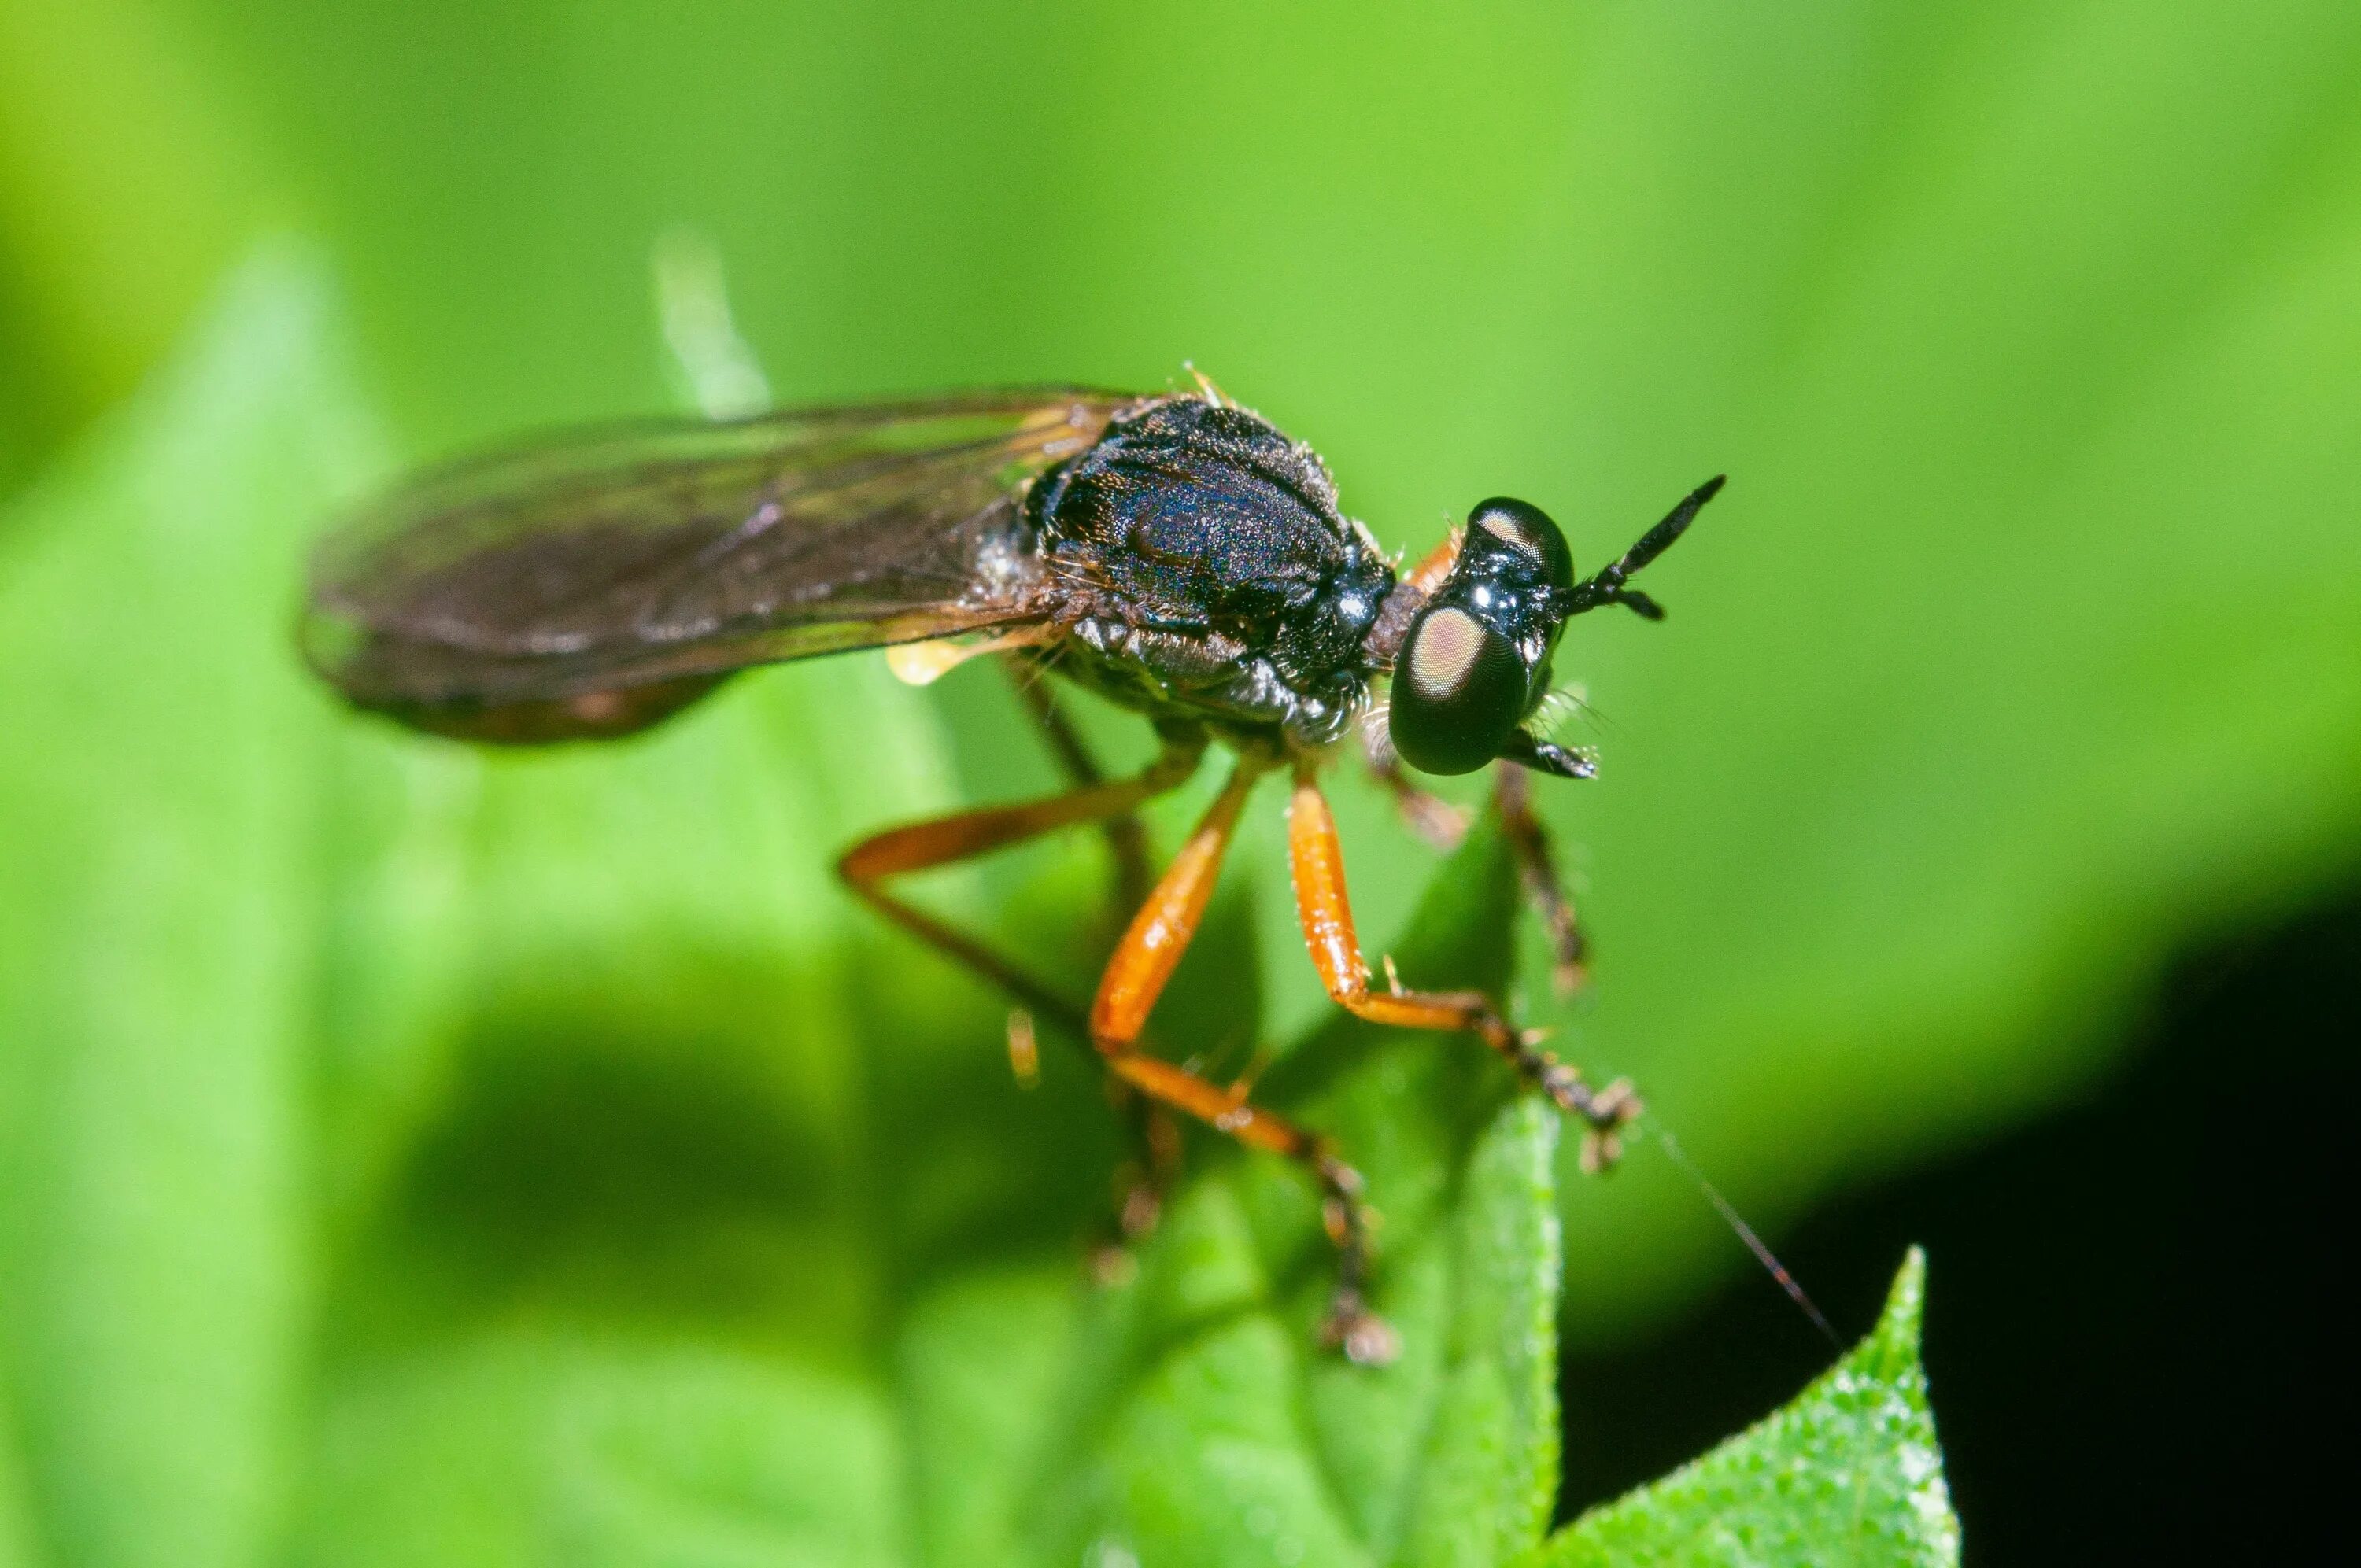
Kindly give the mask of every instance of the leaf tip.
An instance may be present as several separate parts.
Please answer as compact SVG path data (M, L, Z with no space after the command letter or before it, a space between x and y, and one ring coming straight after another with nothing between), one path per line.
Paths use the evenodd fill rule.
M1924 1247L1915 1245L1907 1250L1892 1285L1881 1317L1858 1353L1889 1369L1916 1365L1923 1332L1926 1278L1926 1256Z

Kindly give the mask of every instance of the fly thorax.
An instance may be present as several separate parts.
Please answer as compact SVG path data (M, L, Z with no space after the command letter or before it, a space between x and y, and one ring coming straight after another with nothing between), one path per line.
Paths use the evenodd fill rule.
M1201 399L1168 398L1116 421L1093 448L1045 476L1027 499L1054 607L1087 649L1109 663L1131 665L1140 686L1162 689L1166 707L1228 724L1285 729L1305 739L1342 729L1367 682L1361 647L1393 582L1391 570L1363 532L1339 511L1333 482L1316 455L1249 411Z
M1338 674L1359 680L1365 673L1361 649L1395 583L1391 565L1355 537L1340 565L1276 622L1271 655L1283 674L1308 691L1322 687Z

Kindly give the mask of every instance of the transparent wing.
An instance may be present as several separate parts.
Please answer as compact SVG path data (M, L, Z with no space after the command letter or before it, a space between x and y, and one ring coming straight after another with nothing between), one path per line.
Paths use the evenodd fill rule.
M317 550L302 641L310 663L351 699L421 725L492 739L542 740L642 728L750 664L1019 622L1037 615L1038 573L1019 537L1021 494L1033 477L1093 444L1131 395L1034 388L912 402L796 411L740 422L642 423L580 433L431 473L396 492Z

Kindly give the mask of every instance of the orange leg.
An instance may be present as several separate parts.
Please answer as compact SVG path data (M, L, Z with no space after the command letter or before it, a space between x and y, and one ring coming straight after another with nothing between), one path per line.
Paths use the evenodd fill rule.
M1640 1110L1639 1101L1624 1081L1594 1093L1575 1069L1539 1048L1534 1037L1510 1026L1488 997L1476 991L1417 992L1393 984L1385 992L1372 992L1353 922L1334 819L1310 768L1299 768L1289 814L1290 861L1301 929L1313 963L1333 999L1356 1014L1378 1023L1406 1027L1473 1033L1510 1062L1522 1079L1543 1091L1562 1110L1587 1124L1583 1163L1592 1168L1612 1161L1619 1151L1617 1134Z
M1431 595L1448 575L1455 565L1464 539L1464 530L1455 527L1400 579L1414 588L1422 599Z
M1464 539L1464 530L1454 529L1444 541L1400 577L1364 642L1380 666L1392 663L1415 616L1453 568Z
M1532 806L1530 773L1514 763L1500 762L1495 768L1495 795L1503 828L1519 867L1527 895L1539 912L1553 951L1553 982L1560 996L1570 995L1586 982L1587 943L1560 875L1548 829Z
M1179 1175L1181 1149L1180 1130L1168 1107L1137 1096L1120 1084L1110 1083L1110 1096L1127 1121L1139 1158L1118 1174L1120 1228L1126 1237L1139 1237L1154 1228L1165 1195ZM1096 787L1105 775L1050 686L1047 659L1007 653L1000 661L1019 699L1033 717L1049 751L1071 785L1077 789ZM1144 824L1135 810L1103 818L1099 826L1113 861L1115 905L1109 926L1126 920L1145 900L1154 879L1151 850ZM1111 1255L1102 1259L1102 1273L1123 1266ZM1076 1036L1082 1032L1078 1014L1069 1020Z
M1071 1003L987 947L884 889L885 879L975 858L1070 826L1122 817L1148 800L1177 788L1194 773L1203 752L1201 743L1172 743L1139 775L1027 803L975 810L888 829L859 843L839 858L837 873L856 895L907 931L1003 987L1026 1005L1081 1031L1083 1020Z
M1339 1254L1339 1284L1324 1333L1357 1363L1377 1364L1391 1359L1399 1346L1392 1331L1366 1306L1367 1234L1359 1176L1334 1155L1326 1141L1250 1102L1244 1085L1220 1086L1188 1069L1146 1054L1138 1047L1148 1016L1202 921L1245 800L1267 762L1245 757L1142 905L1104 973L1090 1015L1091 1037L1115 1076L1161 1103L1173 1107L1246 1144L1302 1163L1320 1185L1324 1223Z
M1459 808L1415 784L1404 772L1378 711L1361 729L1363 758L1377 781L1389 791L1408 828L1434 847L1446 851L1456 848L1466 833L1468 818ZM1441 543L1402 576L1368 636L1367 645L1390 663L1415 616L1455 565L1465 532L1455 528Z
M1077 1037L1088 1029L1082 1010L992 948L885 889L885 879L973 858L1071 825L1126 819L1138 806L1187 782L1202 756L1202 741L1185 739L1172 742L1150 767L1130 780L1095 784L1059 796L1008 806L982 809L888 829L853 847L838 861L838 873L854 894L905 930L996 984L1031 1013L1055 1021ZM1177 1169L1178 1142L1170 1123L1154 1113L1132 1115L1139 1156L1137 1167L1123 1174L1119 1208L1125 1234L1137 1234L1152 1225L1165 1188ZM1012 1019L1012 1058L1017 1042L1030 1039L1030 1019ZM1126 1095L1117 1109L1136 1113L1140 1108Z

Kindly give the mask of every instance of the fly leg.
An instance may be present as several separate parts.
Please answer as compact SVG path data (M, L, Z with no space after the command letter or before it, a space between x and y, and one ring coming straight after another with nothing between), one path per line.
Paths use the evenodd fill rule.
M1358 1016L1389 1025L1474 1033L1563 1111L1584 1123L1583 1165L1594 1170L1612 1162L1620 1153L1620 1130L1641 1112L1641 1103L1626 1080L1592 1091L1576 1069L1540 1048L1536 1037L1510 1026L1489 997L1477 991L1419 992L1391 982L1386 991L1373 992L1355 930L1346 889L1341 850L1332 814L1309 765L1298 769L1289 813L1290 853L1299 918L1312 959L1333 1000Z
M1586 983L1587 943L1560 873L1550 832L1532 807L1529 772L1514 763L1499 763L1495 768L1495 796L1501 821L1527 895L1540 916L1553 952L1553 984L1560 996L1572 994Z
M1412 782L1381 726L1364 726L1362 732L1362 757L1373 778L1389 793L1407 828L1433 847L1446 852L1456 848L1464 839L1468 824L1467 814L1457 806Z
M1162 1104L1182 1111L1246 1145L1280 1155L1307 1168L1321 1192L1323 1223L1338 1253L1338 1286L1323 1334L1356 1362L1373 1365L1390 1360L1399 1348L1393 1332L1367 1306L1367 1219L1360 1201L1361 1179L1323 1139L1249 1102L1245 1085L1224 1086L1140 1050L1140 1038L1150 1013L1200 925L1244 803L1266 762L1245 757L1143 904L1104 973L1090 1015L1091 1038L1117 1079Z
M1410 829L1439 850L1455 850L1467 829L1467 816L1460 808L1414 784L1404 771L1379 712L1372 714L1360 731L1364 761L1378 783L1389 792ZM1403 574L1394 592L1388 597L1366 645L1386 663L1394 658L1412 620L1455 565L1463 540L1463 531L1455 529L1431 552Z
M1203 751L1202 736L1168 735L1164 750L1148 768L1131 779L1086 784L1063 795L1012 806L981 809L887 829L856 845L839 859L837 872L851 892L901 928L1003 989L1030 1014L1051 1020L1075 1037L1085 1036L1089 1026L1082 1009L998 952L885 888L887 879L978 857L1062 828L1125 817L1141 804L1178 787L1195 773ZM1137 1234L1153 1223L1162 1189L1169 1184L1179 1154L1175 1130L1126 1103L1117 1108L1125 1112L1139 1150L1137 1172L1126 1174L1119 1209L1126 1235ZM1012 1056L1024 1064L1015 1047L1031 1040L1031 1017L1021 1014L1011 1019Z
M1045 664L1014 656L1002 661L1019 698L1034 718L1058 766L1075 790L1094 788L1104 782L1104 774L1048 684ZM1153 878L1145 828L1135 811L1127 810L1103 819L1100 825L1114 862L1119 917L1126 917L1143 903Z
M1180 1132L1169 1109L1110 1079L1109 1097L1126 1127L1135 1156L1116 1176L1120 1230L1126 1238L1138 1238L1152 1231L1166 1195L1179 1178L1181 1150ZM1047 746L1069 783L1078 790L1103 784L1105 775L1050 685L1045 662L1010 654L1001 661L1019 698L1034 718ZM1111 927L1128 919L1146 899L1154 876L1145 827L1136 811L1127 811L1100 822L1113 864L1115 906ZM1106 1254L1108 1268L1118 1267L1118 1253Z
M978 857L1064 828L1119 817L1185 783L1196 772L1204 746L1194 735L1168 739L1163 751L1144 771L1129 779L1100 783L1030 802L973 810L886 829L852 847L839 859L836 872L852 893L904 929L1005 990L1027 1007L1082 1032L1083 1019L1071 1003L992 948L885 889L885 880Z
M1587 943L1560 873L1550 832L1532 806L1529 773L1521 767L1504 762L1495 769L1495 800L1527 894L1541 918L1553 952L1552 984L1561 996L1573 994L1586 983ZM1389 740L1373 729L1363 734L1363 757L1373 777L1392 797L1407 827L1435 848L1448 852L1463 840L1467 825L1466 812L1420 786L1405 772Z

